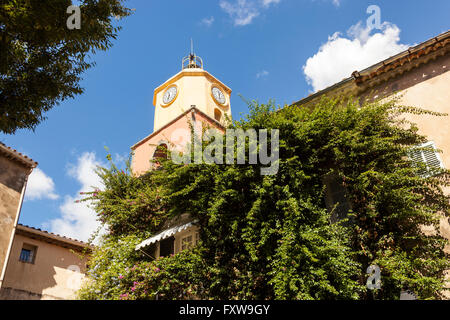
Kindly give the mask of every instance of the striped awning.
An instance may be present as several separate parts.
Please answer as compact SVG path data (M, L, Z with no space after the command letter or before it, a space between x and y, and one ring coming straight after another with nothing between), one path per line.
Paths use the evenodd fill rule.
M170 237L193 226L195 226L193 225L199 221L195 220L185 224L173 227L169 229L163 231L152 237L145 240L136 246L135 249L136 250L149 246L149 245Z

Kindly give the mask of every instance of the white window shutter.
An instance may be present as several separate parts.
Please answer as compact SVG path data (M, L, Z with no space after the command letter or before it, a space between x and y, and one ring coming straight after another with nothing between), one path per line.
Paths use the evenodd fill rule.
M434 142L430 141L423 144L412 150L409 155L410 159L415 163L422 163L426 165L426 172L420 172L420 175L428 176L432 176L436 170L443 169L444 167L443 163L438 152ZM426 148L428 149L421 150L418 148Z
M409 158L415 163L420 163L425 161L423 157L423 155L421 151L419 150L412 150L409 155Z
M426 160L426 164L430 167L441 168L442 166L442 164L439 158L437 157L439 156L437 152L432 150L424 150L423 153Z

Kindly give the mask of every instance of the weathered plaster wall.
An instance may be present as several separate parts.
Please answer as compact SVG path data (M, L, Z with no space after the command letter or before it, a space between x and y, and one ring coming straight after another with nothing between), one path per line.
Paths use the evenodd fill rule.
M450 168L450 60L450 54L448 54L428 62L398 76L391 79L386 83L380 84L362 96L364 99L369 95L377 94L381 97L392 96L397 93L401 98L400 103L406 105L417 107L440 113L446 113L449 115L441 117L429 115L417 115L405 114L404 118L417 124L419 129L419 133L428 137L428 141L434 141L437 147L442 150L441 158L446 168ZM450 188L447 188L445 192L450 193Z
M29 170L13 161L6 158L0 155L0 273L1 273L6 262L6 258L16 220L20 203L22 190L28 174Z
M14 238L13 244L5 275L2 291L0 295L0 299L71 299L75 298L75 294L85 279L86 259L82 259L69 249L63 247L27 237L22 235L16 234ZM21 262L19 258L24 243L38 247L37 248L34 264ZM80 272L76 272L76 268L79 268Z
M446 169L450 169L450 61L450 55L448 54L421 66L390 81L388 87L394 92L396 90L401 97L400 104L418 107L440 113L449 114L445 116L419 115L406 114L404 118L417 124L419 133L427 137L428 141L434 141L437 148L441 149L440 156ZM443 236L450 240L450 218L441 218L440 227L440 231ZM444 192L450 195L450 187L445 187ZM446 252L450 253L450 243L445 248ZM450 288L450 270L447 274ZM450 300L450 292L446 292L446 296ZM428 232L428 227L423 229Z
M417 124L420 134L426 136L429 141L434 141L437 148L442 150L440 156L446 169L450 169L450 71L450 55L447 55L422 66L394 81L395 87L404 88L397 93L402 97L400 103L411 106L424 108L431 111L449 114L445 116L419 115L408 114L403 117ZM448 218L442 218L440 229L443 235L450 240L450 224ZM450 195L450 187L445 187L444 192ZM450 253L450 245L446 245L446 251Z

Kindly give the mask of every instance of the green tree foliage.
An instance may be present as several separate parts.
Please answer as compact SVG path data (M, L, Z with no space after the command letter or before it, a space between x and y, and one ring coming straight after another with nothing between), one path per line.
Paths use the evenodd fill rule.
M82 73L95 64L88 58L98 50L108 50L120 29L112 19L128 16L131 11L122 5L123 0L79 0L81 13L81 28L70 30L67 26L67 21L70 16L66 9L72 4L72 0L0 0L0 131L10 134L21 128L33 129L45 118L44 113L56 105L61 101L82 93L83 89L79 85Z
M397 101L367 103L362 108L357 102L324 99L312 108L286 107L277 111L271 102L267 106L251 102L249 117L231 124L229 128L280 129L280 165L277 175L260 175L261 165L213 165L201 164L177 165L168 160L158 169L138 178L113 166L100 172L105 183L105 190L89 194L85 201L92 201L101 218L111 229L95 252L91 265L92 282L81 290L80 297L87 299L186 299L194 297L208 299L398 299L401 289L413 290L422 300L440 298L445 286L444 270L450 268L449 257L443 250L447 240L440 235L439 218L449 215L449 197L443 193L442 186L449 186L449 171L443 170L437 175L428 178L418 174L423 168L413 165L407 156L411 148L425 141L425 137L418 135L416 125L398 119L401 113L432 113L416 108L397 106ZM184 251L174 256L155 260L146 253L134 250L135 244L156 233L163 221L186 212L199 221L201 243L195 249ZM324 177L333 175L347 191L352 208L345 219L335 223L326 205ZM375 264L381 268L382 289L368 290L366 268ZM435 232L424 234L422 226L430 226Z

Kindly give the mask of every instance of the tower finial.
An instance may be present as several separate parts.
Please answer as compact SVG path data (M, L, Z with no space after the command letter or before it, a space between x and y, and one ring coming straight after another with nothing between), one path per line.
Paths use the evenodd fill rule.
M191 37L191 48L190 53L187 57L183 58L182 63L182 69L191 68L198 68L203 69L203 62L201 58L195 55L194 48L193 40Z

